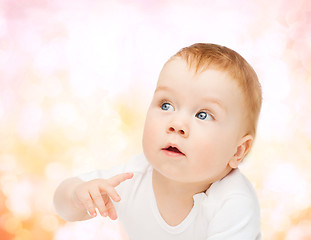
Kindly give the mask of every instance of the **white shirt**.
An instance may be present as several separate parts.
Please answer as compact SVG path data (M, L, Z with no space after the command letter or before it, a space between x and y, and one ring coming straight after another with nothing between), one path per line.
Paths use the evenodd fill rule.
M105 171L99 170L79 176L82 180L87 181L97 178L102 178L106 179L123 172L134 172L133 178L120 184L116 189L122 200L118 203L114 203L118 216L128 235L131 240L186 240L190 239L199 240L257 240L261 239L260 228L260 213L258 201L254 190L252 186L245 176L237 169L232 171L223 179L212 184L206 192L197 194L193 196L194 202L194 206L186 218L178 226L170 226L164 221L159 212L153 190L152 183L152 167L148 162L143 154L133 158L133 159L123 166L115 168L110 171Z

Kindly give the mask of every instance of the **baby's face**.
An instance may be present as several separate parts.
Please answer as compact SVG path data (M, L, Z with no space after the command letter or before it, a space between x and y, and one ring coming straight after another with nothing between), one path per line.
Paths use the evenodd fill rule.
M243 136L242 132L243 100L241 91L235 82L226 74L218 70L208 69L202 73L194 74L193 70L189 70L185 61L180 58L176 58L165 65L160 74L157 87L146 117L143 140L143 149L148 160L155 169L163 175L171 179L182 182L204 182L211 183L224 177L231 170L230 161L237 150L238 143Z

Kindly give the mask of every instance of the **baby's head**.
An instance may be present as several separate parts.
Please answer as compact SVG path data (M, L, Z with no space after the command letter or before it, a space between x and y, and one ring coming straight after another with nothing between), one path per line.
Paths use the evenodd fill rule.
M256 74L252 68L239 54L228 48L213 44L195 44L181 50L167 61L160 74L156 90L147 115L144 132L143 143L144 152L148 160L159 173L173 179L184 182L198 182L211 183L220 179L226 175L241 162L249 151L256 133L256 127L261 105L261 88Z
M245 130L245 134L249 134L255 137L256 133L257 123L261 107L262 98L261 87L256 74L254 70L242 56L236 52L226 47L214 44L210 44L198 43L182 49L173 56L168 62L177 57L181 58L186 62L189 69L194 69L196 73L200 73L208 69L216 69L229 75L233 81L237 83L240 89L244 99L244 106L245 120L244 124Z

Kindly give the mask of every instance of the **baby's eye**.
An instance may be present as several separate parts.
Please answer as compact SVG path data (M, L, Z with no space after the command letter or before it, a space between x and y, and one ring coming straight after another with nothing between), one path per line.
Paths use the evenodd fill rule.
M161 109L165 111L174 111L174 107L170 104L168 103L164 103L161 105Z
M200 111L202 112L197 113L196 116L198 119L203 120L214 120L214 117L210 114L206 112Z

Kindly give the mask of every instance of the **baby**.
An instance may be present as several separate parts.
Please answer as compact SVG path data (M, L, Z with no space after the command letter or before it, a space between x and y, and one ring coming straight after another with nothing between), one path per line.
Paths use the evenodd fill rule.
M147 114L143 137L143 154L136 156L125 165L108 171L96 171L63 181L55 191L54 202L56 210L61 217L69 221L76 221L89 219L97 215L96 208L103 217L109 216L114 221L118 216L131 240L185 240L189 239L202 240L261 240L259 204L254 189L238 167L249 151L255 138L257 122L261 106L261 88L256 74L250 65L235 51L219 45L198 43L182 49L167 61L160 74L155 92Z

